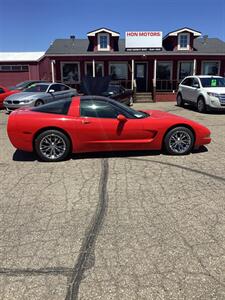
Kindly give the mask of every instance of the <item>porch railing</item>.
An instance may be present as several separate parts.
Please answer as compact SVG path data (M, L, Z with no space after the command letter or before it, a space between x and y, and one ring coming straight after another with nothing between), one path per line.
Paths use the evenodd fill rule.
M156 80L156 91L167 92L177 91L179 83L177 80Z

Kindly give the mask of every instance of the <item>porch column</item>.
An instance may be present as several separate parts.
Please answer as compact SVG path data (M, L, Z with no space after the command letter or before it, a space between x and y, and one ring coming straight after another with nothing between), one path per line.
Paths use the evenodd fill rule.
M93 77L95 77L95 62L94 58L92 62L93 72Z
M133 92L134 89L134 61L132 58L132 62L131 75L131 88Z
M51 68L52 78L52 82L55 82L55 70L54 66L55 64L55 60L51 60Z
M196 59L194 59L193 64L193 75L196 75L196 67L197 63L196 65Z
M156 94L156 84L157 70L157 59L154 59L154 66L153 81L153 96L152 94L153 98L154 103L155 102Z

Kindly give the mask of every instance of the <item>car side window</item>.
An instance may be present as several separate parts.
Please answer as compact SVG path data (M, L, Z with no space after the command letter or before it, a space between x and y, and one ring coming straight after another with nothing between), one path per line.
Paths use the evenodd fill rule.
M197 87L197 86L200 87L200 86L199 82L197 78L193 78L192 86Z
M57 92L61 91L61 88L59 84L52 84L49 89L50 90L55 90L53 91Z
M63 91L71 89L67 86L62 84L61 84L60 85L60 90Z
M0 88L0 94L5 93L4 89L2 88Z
M193 80L193 78L186 78L182 83L182 85L188 86L192 86Z
M108 118L115 119L121 112L114 106L110 103L106 101L96 100L81 100L80 105L80 112L81 116L85 117L104 118Z

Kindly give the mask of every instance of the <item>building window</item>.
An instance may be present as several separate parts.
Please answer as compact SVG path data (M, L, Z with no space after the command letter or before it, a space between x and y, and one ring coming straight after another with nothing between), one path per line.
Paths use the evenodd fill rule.
M109 40L109 34L103 33L99 33L98 36L98 50L107 51L111 50L110 49Z
M95 62L95 76L98 77L103 77L104 75L104 67L103 63L97 62ZM92 77L93 75L93 63L91 62L86 62L85 65L85 75L90 76Z
M0 72L28 72L28 65L1 65L0 68Z
M178 37L178 50L189 50L190 40L190 35L188 34L179 34Z
M156 84L156 89L160 91L170 91L174 89L173 87L172 76L172 62L164 62L162 61L157 63L157 67Z
M219 75L220 71L219 68L220 70L220 62L218 61L204 61L206 62L202 62L202 72L200 72L204 75Z
M67 84L75 84L80 82L80 66L78 62L75 62L71 63L61 63L61 77L62 82L66 83Z
M128 78L128 67L127 63L115 63L113 62L109 64L109 73L112 77L112 80L127 80Z
M158 62L157 65L157 80L171 80L172 76L172 62Z
M193 75L193 62L186 62L182 61L184 62L179 62L178 71L178 81L180 81L186 77L187 76Z

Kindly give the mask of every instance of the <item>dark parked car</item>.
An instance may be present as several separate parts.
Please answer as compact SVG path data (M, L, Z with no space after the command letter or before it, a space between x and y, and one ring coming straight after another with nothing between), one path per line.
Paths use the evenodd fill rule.
M109 97L115 100L125 104L129 106L132 106L133 104L133 94L132 90L128 89L125 89L123 86L114 84L109 84L107 91L102 93L102 97L103 96Z

